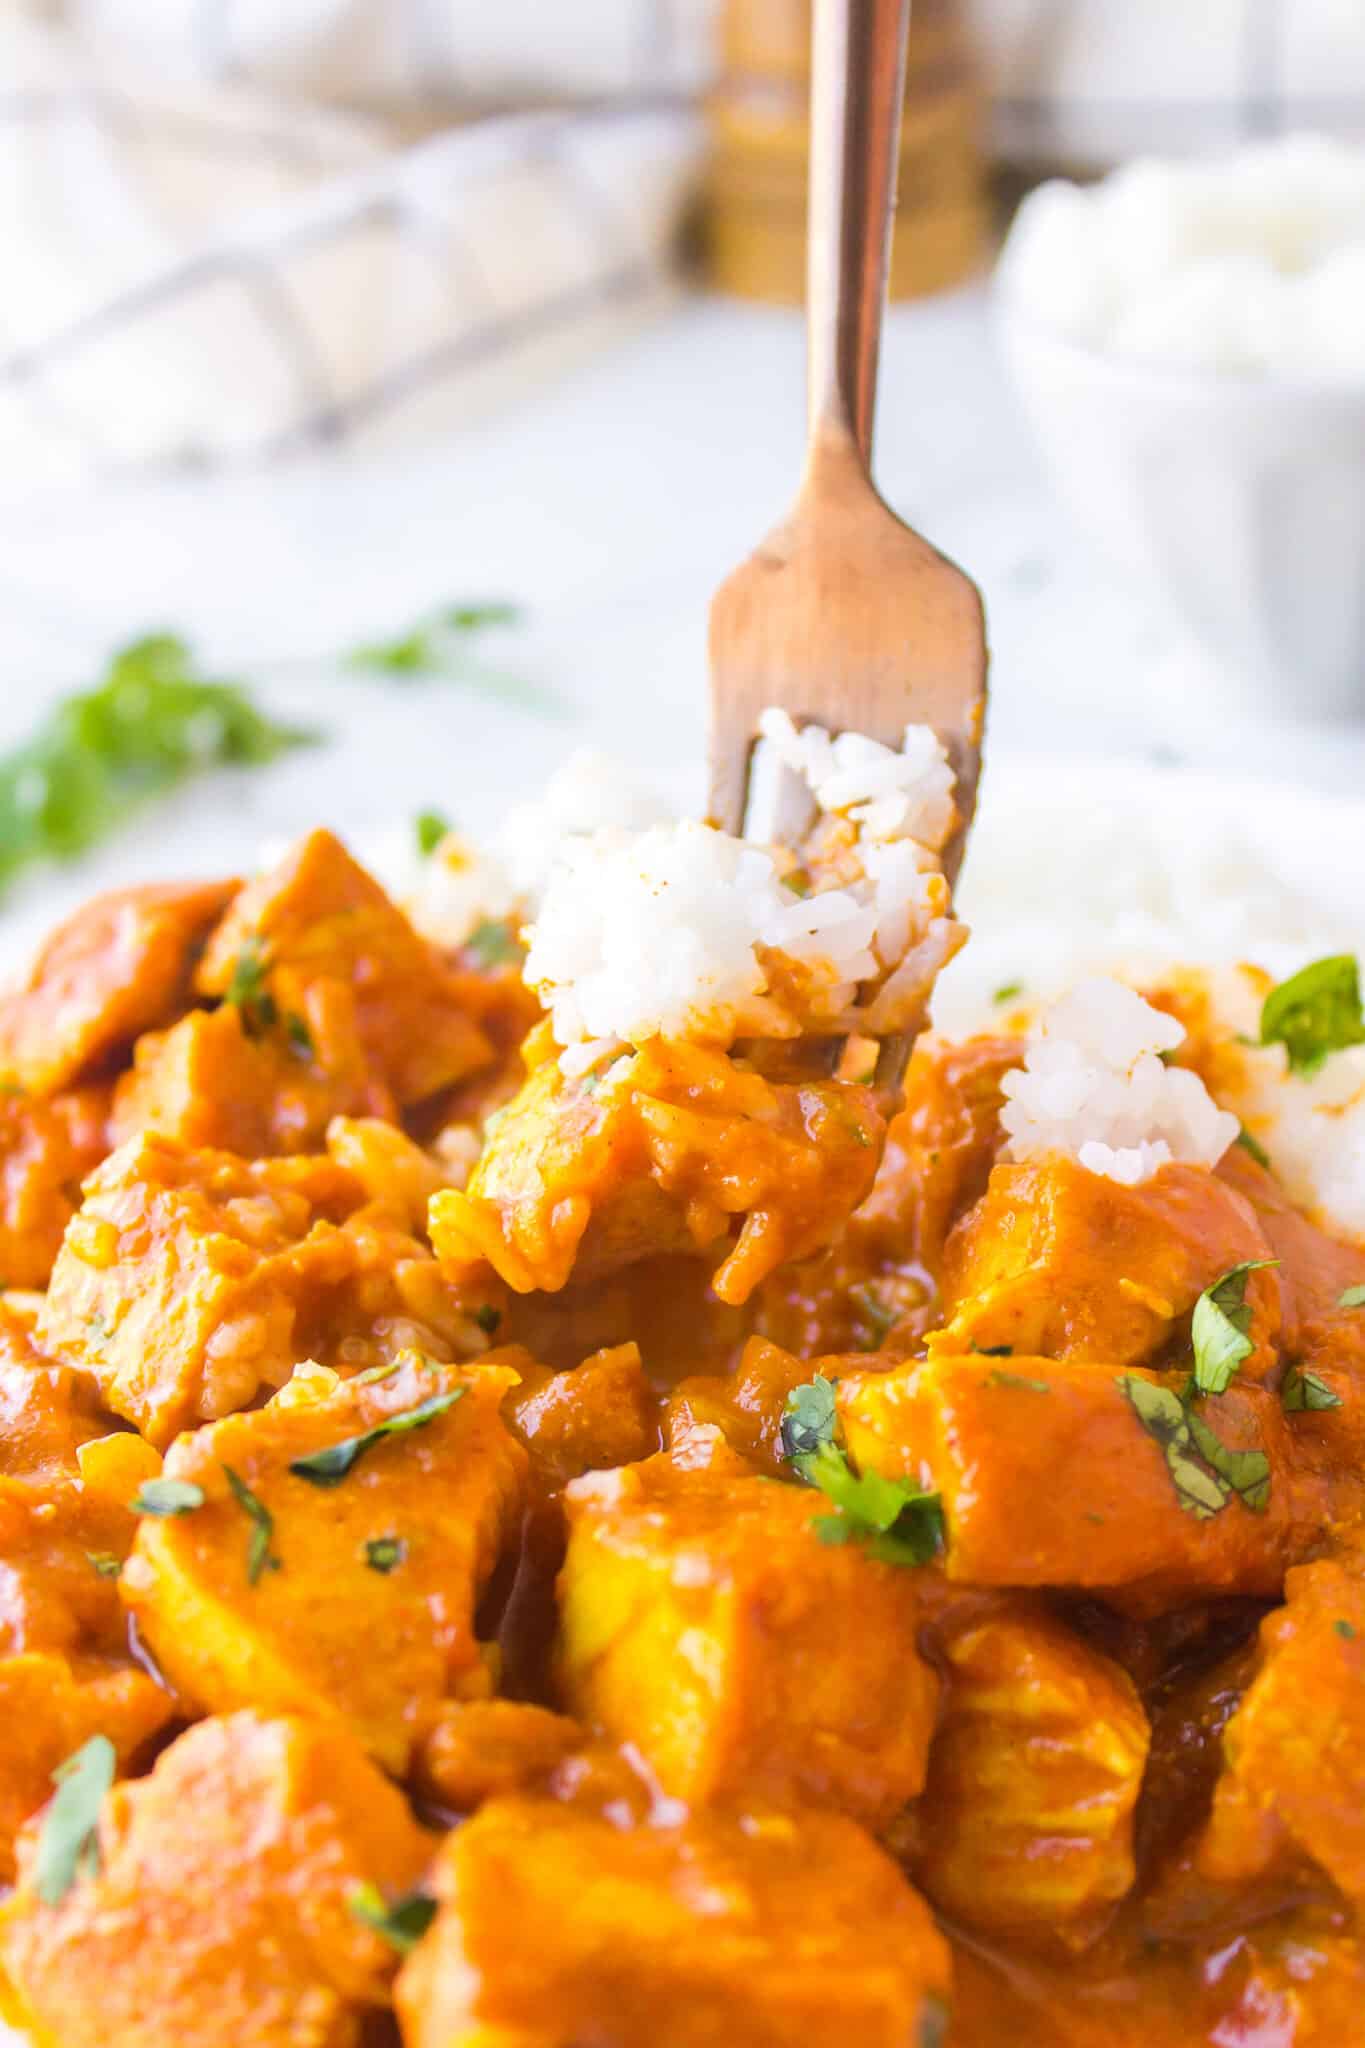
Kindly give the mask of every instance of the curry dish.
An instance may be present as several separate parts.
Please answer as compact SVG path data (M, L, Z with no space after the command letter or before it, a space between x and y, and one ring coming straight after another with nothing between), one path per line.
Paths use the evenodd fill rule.
M962 1043L920 1037L899 1108L875 1084L858 1018L841 1012L837 1061L783 1023L721 1035L554 1036L549 999L523 976L518 920L486 920L459 944L436 944L330 834L317 833L250 883L132 888L96 899L49 940L0 1023L0 1966L7 2017L43 2048L978 2048L1339 2048L1365 2038L1365 1562L1365 1250L1293 1190L1223 1108L1239 1052L1194 976L1128 995L1166 1135L1091 1149L1024 1138L1031 1016ZM925 861L921 922L940 962L957 944ZM784 876L793 902L810 892L814 858Z

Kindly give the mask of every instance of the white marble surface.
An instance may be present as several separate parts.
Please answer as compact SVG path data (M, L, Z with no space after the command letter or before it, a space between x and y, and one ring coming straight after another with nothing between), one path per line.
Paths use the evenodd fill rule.
M581 738L613 745L664 788L690 800L700 791L706 605L712 588L783 510L797 479L802 421L802 336L797 316L696 298L674 306L626 342L458 434L410 436L362 463L341 459L215 480L184 478L92 496L0 497L0 742L27 729L51 692L90 680L113 643L159 624L184 630L216 664L256 680L272 701L328 728L332 743L258 775L212 778L162 806L91 861L12 892L2 910L7 953L57 909L110 877L248 862L260 841L320 817L356 831L435 802L475 830ZM1348 794L1365 784L1365 727L1328 735L1206 720L1161 627L1106 577L1053 502L998 363L984 293L976 290L893 312L886 341L878 441L878 475L889 501L978 577L986 596L994 653L991 759L1006 763L1026 749L1183 760L1223 775L1275 775ZM569 715L552 721L447 683L364 685L310 658L403 625L437 601L484 594L520 599L529 622L488 650L502 665L559 693Z

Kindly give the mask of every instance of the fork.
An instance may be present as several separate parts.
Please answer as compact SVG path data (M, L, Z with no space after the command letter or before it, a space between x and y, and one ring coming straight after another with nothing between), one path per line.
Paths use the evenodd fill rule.
M881 326L885 301L910 0L814 0L807 274L808 414L805 470L792 512L719 588L710 613L709 810L722 829L793 842L811 820L796 817L796 777L785 774L776 807L759 828L750 799L750 764L760 715L770 704L834 734L854 730L899 749L907 723L931 725L944 745L956 777L957 826L943 853L944 872L955 882L976 800L986 693L987 654L982 600L971 580L889 510L872 484L870 458ZM898 1090L911 1042L888 1037L878 1052L877 1085Z

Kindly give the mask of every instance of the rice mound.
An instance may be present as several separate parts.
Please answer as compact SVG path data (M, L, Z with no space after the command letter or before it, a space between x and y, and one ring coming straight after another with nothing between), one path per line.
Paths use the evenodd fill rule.
M1198 1074L1162 1063L1161 1053L1175 1050L1185 1039L1184 1026L1114 979L1098 976L1083 981L1045 1014L1021 1067L1004 1076L1001 1123L1008 1135L1004 1156L1020 1162L1060 1155L1072 1157L1093 1173L1131 1187L1149 1179L1162 1165L1175 1161L1212 1167L1238 1136L1240 1119L1217 1106Z
M764 737L814 796L822 821L800 851L752 844L691 821L632 832L609 828L562 841L534 924L529 927L525 978L545 1003L566 1071L583 1071L610 1047L664 1036L727 1045L740 1036L791 1038L807 1032L877 1034L918 1027L937 971L967 938L954 917L939 854L955 822L951 770L937 738L925 728L909 728L901 753L859 736L797 731L783 714L769 712L761 723Z
M464 944L481 920L506 919L521 923L534 914L561 848L571 839L608 827L635 831L671 818L669 807L632 778L621 764L597 749L576 749L551 776L538 800L515 803L484 845L477 846L453 829L425 856L416 847L410 826L389 834L371 851L370 865L422 934L449 949Z

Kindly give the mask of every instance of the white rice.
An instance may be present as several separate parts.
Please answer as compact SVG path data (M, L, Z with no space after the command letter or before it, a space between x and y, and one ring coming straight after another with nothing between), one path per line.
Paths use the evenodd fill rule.
M1018 1162L1067 1155L1095 1174L1131 1187L1146 1181L1166 1162L1213 1166L1239 1134L1239 1119L1218 1107L1197 1074L1164 1064L1160 1056L1182 1044L1184 1027L1114 979L1096 977L1080 983L1044 1016L1022 1067L1004 1076L1001 1123L1008 1135L1005 1156Z
M411 825L390 832L369 851L368 864L420 930L438 945L453 948L463 944L481 921L511 919L520 924L534 914L559 850L567 840L610 826L634 831L670 818L669 807L635 781L622 765L601 751L582 747L571 754L549 780L538 800L514 803L484 846L475 846L456 831L450 831L428 855L421 854Z
M664 1036L727 1044L739 1036L793 1037L804 1031L891 1030L920 1013L935 975L966 935L954 921L938 854L953 824L952 773L933 733L912 727L900 753L863 738L835 740L810 730L799 734L780 713L763 719L764 735L805 781L824 816L846 825L836 871L797 893L782 878L794 866L790 852L752 845L691 821L633 832L609 829L563 841L529 937L526 979L542 997L569 1072L590 1066L608 1046Z
M1319 136L1297 135L1249 145L1218 159L1185 163L1138 160L1088 189L1055 180L1038 187L1022 204L1001 260L1002 291L1029 318L1072 341L1128 359L1239 374L1307 375L1359 383L1365 374L1365 149Z

